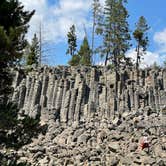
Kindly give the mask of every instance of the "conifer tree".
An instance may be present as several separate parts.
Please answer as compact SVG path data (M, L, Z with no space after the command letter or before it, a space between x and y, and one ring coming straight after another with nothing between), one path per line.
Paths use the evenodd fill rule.
M66 54L70 54L71 56L75 55L75 53L77 46L77 39L75 30L75 26L73 24L70 28L70 30L67 35L68 39L68 48Z
M26 64L29 65L35 64L38 65L39 64L39 60L40 48L39 49L40 45L39 47L39 41L36 34L34 34L34 37L33 37L31 45L29 47L29 53L27 57L27 61Z
M9 149L13 148L17 149L26 144L30 142L35 133L38 133L39 127L39 121L26 116L22 119L18 119L18 112L17 105L13 104L8 101L8 96L11 91L11 87L10 87L12 80L9 74L8 67L16 63L22 56L25 47L27 43L25 37L26 32L27 34L28 27L28 23L35 11L30 12L24 10L24 6L17 0L1 0L0 3L0 136L1 144L2 148L6 148ZM5 153L1 152L0 155L0 165L16 165L18 156L9 157L5 151Z
M101 55L105 55L105 65L107 65L108 60L111 60L114 67L115 74L115 78L114 93L115 93L114 98L114 111L117 111L118 91L118 71L119 71L122 60L124 60L125 54L130 47L130 42L129 44L130 39L129 26L127 21L128 15L129 17L128 12L124 6L127 2L127 0L106 0L105 2L104 17L103 21L100 25L100 33L103 37L103 44L100 49L101 51Z
M138 21L138 23L136 23L136 28L134 32L133 33L134 38L137 43L136 50L137 54L136 61L136 65L137 79L136 81L138 86L139 82L139 66L141 58L141 56L143 56L146 52L149 40L148 39L147 31L148 31L150 27L148 25L146 19L142 16L141 16Z
M70 28L70 30L67 35L68 41L68 50L67 48L66 54L70 54L72 56L70 61L67 63L72 66L76 66L79 65L80 59L79 55L75 53L77 49L77 38L76 34L75 25L72 25Z
M84 37L84 39L82 45L81 44L80 49L78 53L78 54L80 57L80 65L87 65L87 66L91 65L91 51L88 41L87 37Z
M95 26L97 26L97 22L100 20L101 14L101 5L99 0L93 0L92 7L93 20L92 33L92 37L91 52L91 59L92 63L95 63L94 51L95 37L95 32L97 27Z
M27 41L26 43L25 34L27 33L28 27L28 23L34 13L34 11L30 12L24 10L24 6L17 0L1 0L0 3L0 36L1 40L0 45L0 65L1 67L5 67L10 64L12 64L20 59L23 53L23 49L25 48Z
M3 101L7 102L6 98L8 94L10 87L11 80L9 77L9 75L7 67L16 63L22 57L23 51L26 46L27 42L25 38L25 33L26 35L29 26L28 24L30 20L34 13L34 11L30 12L24 10L24 6L17 0L1 0L0 3L0 95L3 95L4 100Z

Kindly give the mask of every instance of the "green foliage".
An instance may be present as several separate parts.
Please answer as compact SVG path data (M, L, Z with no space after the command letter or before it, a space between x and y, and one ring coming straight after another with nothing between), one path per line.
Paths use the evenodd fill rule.
M68 39L68 48L66 54L71 54L69 55L74 56L75 54L75 53L77 46L77 38L75 32L76 34L75 30L75 26L73 24L70 28L70 30L67 35Z
M73 55L71 59L68 63L70 64L68 65L74 66L83 65L87 65L87 66L91 65L91 51L88 41L86 37L85 36L82 44L80 47L80 49L77 54Z
M26 115L25 117L25 114L23 119L18 121L18 123L15 127L14 133L13 131L12 133L7 135L7 138L6 147L14 148L17 149L31 142L32 138L37 137L37 135L41 132L39 123L39 119L35 119L31 118L30 117Z
M38 135L38 133L42 132L41 128L39 124L40 117L39 117L36 119L30 118L29 116L25 115L22 116L22 119L18 119L18 114L19 110L18 110L16 105L12 103L9 103L5 105L1 104L0 107L0 136L1 144L3 144L8 148L15 148L17 149L26 144L30 143L32 138Z
M130 44L131 36L130 38L129 26L127 20L129 16L127 11L124 5L127 3L127 0L106 0L105 3L105 7L103 15L103 19L101 21L98 26L98 34L102 36L103 40L103 42L99 49L100 53L102 57L105 56L105 64L106 66L108 61L112 61L114 72L115 70L115 76L114 97L114 112L116 112L118 108L117 105L118 105L117 101L118 95L118 79L119 75L118 73L120 69L123 65L123 63L125 60L125 53L127 52L131 45Z
M30 130L30 132L34 129L35 129L37 125L38 125L40 120L39 117L36 119L31 118L28 116L24 116L23 121L22 119L22 123L24 127L24 131L29 132Z
M148 39L147 32L149 29L149 25L148 27L147 22L146 20L142 15L139 19L137 25L136 23L136 28L134 32L133 33L134 39L136 40L137 44L136 49L137 55L136 59L136 63L137 79L137 86L139 83L139 66L141 59L141 55L142 57L145 53L146 52L149 40Z
M0 106L0 129L7 130L11 129L15 126L16 126L18 122L17 117L18 111L17 106L12 103L7 103L6 105L2 104Z
M27 43L25 39L25 35L27 32L28 27L28 23L35 11L30 12L24 11L23 7L24 8L18 0L1 0L0 3L0 62L0 137L1 147L9 148L13 148L17 149L31 141L33 137L37 135L41 130L39 123L39 119L33 119L27 116L24 116L23 119L18 119L18 111L17 106L12 103L8 103L9 94L12 92L11 84L12 82L11 76L9 71L9 67L14 64L22 57L23 51ZM17 156L11 156L10 158L4 154L0 153L0 165L16 165ZM21 163L18 165L26 165L26 163Z
M91 50L88 42L87 37L84 37L84 39L79 51L78 54L80 57L80 65L87 65L87 66L91 65Z
M0 49L1 53L0 51L1 54L6 50L8 49L9 44L9 40L7 35L5 31L3 26L0 26L0 38L1 38L0 42L1 50ZM2 61L4 57L5 59L5 56L1 55L1 56Z
M80 57L77 53L77 55L73 55L71 59L68 63L69 65L74 66L78 66L80 63Z
M1 68L0 66L0 106L3 102L3 104L6 104L8 99L8 95L13 91L13 88L11 86L12 80L12 76L9 72L8 68Z
M101 11L101 5L99 0L93 0L92 4L92 8L94 23L96 24L98 17Z
M5 67L8 65L12 64L20 59L22 55L24 49L26 45L25 35L27 31L28 27L28 23L34 13L34 11L30 12L26 11L23 10L24 6L17 0L1 0L0 3L0 39L1 37L0 46L0 67Z
M7 97L11 90L10 86L12 81L9 72L9 67L12 65L17 63L22 56L23 52L23 50L28 42L25 39L25 35L27 32L28 26L29 28L28 23L34 13L34 11L30 12L26 11L24 11L24 6L17 0L1 0L0 3L0 96L3 101L1 101L0 100L0 104L4 103L3 104L7 102Z
M124 59L124 56L126 52L130 47L130 42L129 44L130 39L129 26L127 20L128 16L128 12L124 6L124 4L128 2L125 0L106 0L105 3L105 9L104 13L103 18L99 24L98 29L98 34L102 35L103 39L103 43L99 50L101 55L106 57L106 64L108 60L112 59L113 62L115 66L118 66L119 65L121 60Z
M34 34L34 37L33 37L31 45L27 48L29 48L29 52L27 58L26 64L29 65L33 65L34 64L38 65L39 63L39 59L40 51L39 47L40 48L38 39L36 34Z
M147 49L148 43L149 42L147 34L147 32L149 29L150 28L147 23L146 19L142 16L139 18L137 25L136 23L136 28L134 32L133 33L134 39L136 40L137 44L137 52L139 51L138 49L142 49L144 53ZM138 58L140 59L140 57L141 53Z

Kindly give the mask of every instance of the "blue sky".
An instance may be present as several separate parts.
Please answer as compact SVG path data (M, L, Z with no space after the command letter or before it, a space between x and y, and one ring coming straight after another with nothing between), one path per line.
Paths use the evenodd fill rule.
M78 44L80 44L84 36L84 30L83 25L85 23L90 43L91 43L91 27L92 23L91 10L91 6L92 0L32 0L19 0L24 4L26 9L31 10L35 8L36 12L32 19L30 23L31 27L27 36L29 40L32 38L33 33L38 33L39 29L39 25L41 21L42 27L43 49L49 48L49 51L42 53L47 57L43 60L50 65L66 65L68 60L71 58L65 54L67 48L66 39L66 35L71 25L75 24L77 28ZM130 17L129 18L130 29L133 30L135 23L141 15L145 16L151 28L149 31L150 46L149 47L146 56L145 54L144 64L149 65L156 62L161 64L164 58L166 59L166 23L165 19L166 17L166 13L164 9L166 5L166 0L128 0L127 8L129 12ZM135 56L134 49L131 49L126 56ZM104 0L101 0L101 3L104 4ZM97 62L101 61L98 57Z

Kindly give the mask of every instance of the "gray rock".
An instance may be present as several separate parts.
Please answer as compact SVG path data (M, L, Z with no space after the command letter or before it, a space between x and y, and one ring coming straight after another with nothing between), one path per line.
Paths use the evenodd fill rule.
M114 153L115 153L119 152L120 148L119 142L110 142L108 146L109 150Z

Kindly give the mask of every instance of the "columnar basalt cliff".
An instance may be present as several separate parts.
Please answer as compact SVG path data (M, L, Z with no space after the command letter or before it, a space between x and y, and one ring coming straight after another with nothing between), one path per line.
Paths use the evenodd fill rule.
M90 119L97 114L101 118L113 119L114 115L129 111L135 112L141 109L147 108L160 113L165 110L166 98L166 93L164 90L166 87L166 71L162 69L160 70L147 69L140 72L140 84L138 87L135 82L136 78L136 71L129 69L123 71L119 74L118 87L118 96L117 100L118 104L118 109L114 112L114 74L112 71L102 67L76 67L78 68L70 67L62 67L50 68L44 67L38 70L30 72L26 75L24 73L17 71L13 85L15 90L12 99L14 102L18 103L18 107L30 115L34 115L42 111L51 110L58 122L67 124L83 122Z
M29 144L15 152L20 159L20 162L27 162L32 165L47 166L77 165L84 166L95 166L104 165L113 166L120 165L118 166L151 165L157 165L164 166L166 162L166 74L166 70L162 69L155 70L151 69L141 70L139 76L139 86L135 83L136 77L136 72L132 69L127 69L123 70L119 73L118 86L118 95L117 99L118 105L118 109L114 111L114 74L110 69L102 67L68 67L61 66L53 68L47 67L40 68L27 73L23 70L18 70L14 72L15 74L13 84L14 92L11 100L16 103L20 109L20 113L24 113L34 118L39 117L41 125L47 125L48 127L45 135L41 134ZM140 150L139 145L139 140L147 134L150 145L149 149Z

